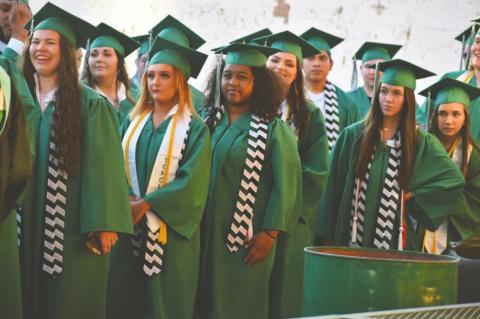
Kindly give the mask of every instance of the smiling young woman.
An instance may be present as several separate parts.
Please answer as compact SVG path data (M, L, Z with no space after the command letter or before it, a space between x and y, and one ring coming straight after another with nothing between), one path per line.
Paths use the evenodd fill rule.
M130 89L130 83L127 71L125 65L125 58L139 47L138 43L124 34L101 22L96 28L95 35L91 37L91 43L87 51L86 59L87 63L84 66L82 77L86 84L106 98L109 104L113 107L117 114L119 125L121 125L126 117L133 107L134 101L131 96Z
M25 234L29 236L25 241L25 257L29 262L25 262L25 303L29 318L104 318L105 314L109 256L107 255L118 239L118 233L133 233L129 208L127 187L122 172L122 155L119 136L114 112L96 92L79 83L75 59L75 50L77 45L91 35L93 26L48 2L35 16L35 23L31 41L25 54L24 74L32 94L35 98L36 107L27 115L35 120L34 131L36 136L35 153L31 186L25 200Z
M282 120L288 124L297 137L298 151L301 161L302 183L302 198L303 208L293 234L279 236L276 252L274 269L271 282L270 313L271 318L296 317L302 315L303 292L303 264L304 254L303 249L313 244L316 220L325 188L328 172L328 144L325 123L321 110L305 98L305 91L303 79L302 64L305 59L321 52L301 38L288 31L285 31L254 40L281 51L269 56L266 66L276 74L282 84L282 96L283 100L279 112Z
M449 215L453 213L453 208L460 203L464 181L462 175L449 158L436 138L416 128L415 119L415 101L414 92L416 80L433 74L403 60L392 60L380 64L380 70L384 72L366 120L349 127L342 133L332 155L332 164L327 186L326 199L326 210L322 212L320 231L322 236L338 245L354 247L372 247L382 249L396 249L421 250L421 241L417 237L417 230L421 227L433 230Z
M480 96L480 89L450 78L444 78L419 93L430 98L433 106L430 129L432 133L438 137L451 159L457 166L465 177L466 183L463 192L461 205L454 208L454 213L450 216L434 231L425 230L422 247L427 253L439 254L447 252L448 242L464 240L480 231L480 152L470 134L470 114L469 109L472 101Z

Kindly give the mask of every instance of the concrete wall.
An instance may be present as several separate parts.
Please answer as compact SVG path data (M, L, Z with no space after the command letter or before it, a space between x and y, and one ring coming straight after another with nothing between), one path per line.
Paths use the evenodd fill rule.
M52 0L56 4L94 24L105 22L132 36L145 33L166 15L171 14L199 33L207 42L200 50L209 54L209 49L223 44L233 39L268 26L274 33L287 29L298 34L313 26L346 39L333 50L334 67L329 77L332 81L344 88L349 89L352 66L351 57L361 44L365 41L389 42L403 45L397 56L417 64L439 74L458 69L460 56L461 44L453 38L466 28L471 17L480 15L480 1L476 0L348 0L339 1L329 0L241 0L237 1L225 0L138 0L134 1L102 0ZM208 64L203 70L198 80L192 82L202 90L212 63ZM37 0L30 0L32 9L35 13L45 2ZM432 78L418 82L418 88L423 88L436 79ZM128 61L130 70L134 71L132 56Z

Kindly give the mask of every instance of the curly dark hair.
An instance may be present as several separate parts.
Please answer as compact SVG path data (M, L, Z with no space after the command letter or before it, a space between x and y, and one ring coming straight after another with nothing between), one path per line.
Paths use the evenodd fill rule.
M279 107L282 100L281 91L281 84L276 75L271 71L263 67L250 67L255 79L253 91L250 100L250 104L252 108L252 112L269 121L277 117ZM206 105L205 107L209 114L214 111L217 66L212 71L208 81L206 97ZM222 93L220 99L220 105L226 105L226 100ZM225 65L223 62L220 67L221 67L222 74ZM211 123L205 123L210 127Z
M307 105L307 101L305 95L305 90L304 85L303 74L301 66L301 63L297 57L297 67L296 76L294 80L290 86L287 96L287 100L288 104L291 108L291 114L293 122L295 125L297 132L296 132L300 139L304 136L308 128L308 124L309 112Z
M51 127L56 137L56 146L60 163L60 168L67 173L73 173L79 161L80 155L80 132L82 120L81 99L81 89L78 77L78 71L76 67L75 46L67 40L64 36L60 34L60 47L61 59L57 71L60 79L56 93L55 100L55 106ZM23 72L32 95L36 96L34 73L36 72L31 61L30 52L30 42L24 53L24 63Z
M114 51L117 57L118 61L117 67L118 71L117 79L125 86L127 100L132 104L135 104L135 102L131 96L130 91L130 85L129 76L125 66L125 58L119 54L115 49ZM84 63L81 75L81 80L85 82L89 87L94 88L96 83L90 70L88 64L88 60L90 55L90 51L88 51L85 56L85 63Z

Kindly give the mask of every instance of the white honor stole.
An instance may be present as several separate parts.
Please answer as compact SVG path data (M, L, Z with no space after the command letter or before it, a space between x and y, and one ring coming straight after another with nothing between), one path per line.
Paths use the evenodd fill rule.
M296 129L295 124L294 122L290 120L291 113L291 109L287 102L286 98L281 104L279 108L278 114L283 122L285 122L294 132L298 140L298 136L296 133Z
M152 171L147 189L146 194L150 193L165 185L175 179L176 172L178 168L188 133L191 119L191 113L186 107L182 115L178 113L178 104L171 109L166 118L172 118L168 126L157 155ZM150 117L151 111L147 111L134 118L131 122L127 130L122 143L125 159L126 172L129 185L137 198L141 198L136 167L136 145L140 135L147 121ZM154 213L149 210L146 214L147 227L153 234L160 229L158 241L163 245L167 243L167 232L166 224Z
M466 70L466 71L461 74L461 75L457 77L457 80L468 84L468 83L474 75L474 70Z
M11 95L10 96L11 88L11 81L9 76L5 70L0 66L0 134L2 133L5 127L8 117L10 109Z
M435 231L431 231L425 230L424 244L424 248L428 253L433 254L441 254L447 248L448 242L448 220L445 220ZM462 143L461 139L455 148L451 158L456 163L459 168L461 168L462 162ZM470 159L471 153L473 148L472 145L469 145L468 151L468 155L467 163Z

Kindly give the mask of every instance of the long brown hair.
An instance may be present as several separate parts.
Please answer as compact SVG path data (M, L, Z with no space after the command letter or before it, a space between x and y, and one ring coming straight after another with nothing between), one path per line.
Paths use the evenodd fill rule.
M80 132L82 119L81 102L81 91L78 79L78 71L76 67L75 47L64 36L60 34L60 49L61 59L57 71L60 80L58 86L55 97L55 106L51 126L51 130L55 133L56 139L56 147L60 163L60 168L68 173L73 173L80 159ZM34 76L35 70L31 61L30 52L31 41L24 52L24 65L23 72L32 95L35 97L36 93Z
M475 148L479 149L475 143L475 142L470 133L470 113L464 105L464 113L465 117L464 124L459 133L461 138L462 144L462 148L461 152L462 156L462 161L460 169L465 178L467 174L468 162L468 153L469 145L471 145ZM438 119L439 107L437 107L431 116L430 121L430 133L435 134L440 140L441 134L438 123Z
M173 75L175 78L176 94L175 98L178 105L178 110L181 115L186 108L192 113L197 114L193 106L190 90L188 83L183 73L176 68L177 67L172 66L174 71ZM144 110L148 109L152 109L154 105L153 100L148 90L148 84L147 80L148 72L148 66L146 71L143 75L141 79L141 93L139 98L137 102L132 110L130 115L130 119L132 119L136 116L141 114Z
M415 118L415 96L412 89L404 87L404 102L402 107L399 128L401 139L401 161L399 171L399 178L401 189L407 189L413 173L414 159L416 147L417 132ZM360 142L359 159L356 168L356 177L360 178L364 177L373 152L379 138L383 118L383 114L380 107L379 97L380 89L378 89L373 99L371 108L365 120L365 125L360 138Z
M131 103L135 103L130 93L130 85L129 76L125 66L125 61L124 57L119 54L115 49L114 51L117 57L117 80L122 83L125 87L127 100ZM86 54L85 59L86 63L84 63L82 73L81 79L86 82L89 87L94 88L96 84L95 80L91 72L89 67L88 60L90 56L91 51L89 50Z
M308 128L308 119L309 113L307 105L307 101L305 97L305 90L304 85L303 74L300 61L296 57L296 63L297 67L296 76L294 80L290 86L289 90L287 94L287 102L291 109L292 119L295 125L298 135L300 139L304 136Z

